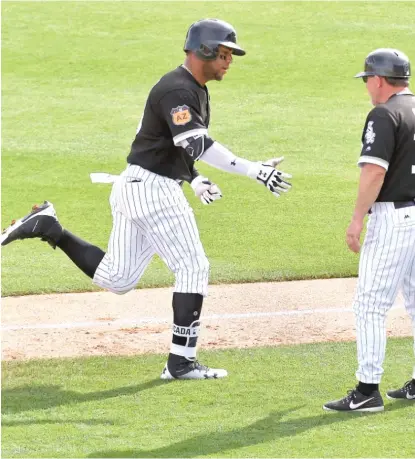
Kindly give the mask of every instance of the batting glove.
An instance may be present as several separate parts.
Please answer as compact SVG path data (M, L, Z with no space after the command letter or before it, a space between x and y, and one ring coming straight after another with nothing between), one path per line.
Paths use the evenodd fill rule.
M257 162L252 165L248 171L247 176L256 180L267 187L275 197L279 197L283 193L289 191L292 185L283 179L288 179L292 177L291 175L275 169L275 167L283 161L284 157L274 158L264 162Z
M191 183L191 186L195 192L195 194L201 201L205 205L207 205L218 199L222 198L222 194L220 190L217 185L211 182L205 177L201 176L197 176Z

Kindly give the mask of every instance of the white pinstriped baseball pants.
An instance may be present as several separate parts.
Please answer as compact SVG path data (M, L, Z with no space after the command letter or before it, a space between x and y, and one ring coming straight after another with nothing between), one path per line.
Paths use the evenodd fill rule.
M158 255L175 275L175 292L184 293L196 293L206 296L208 283L209 265L200 238L193 212L179 184L173 180L153 173L138 166L129 165L114 183L110 197L110 202L113 218L113 225L107 251L96 271L93 280L96 285L118 294L124 294L136 286L154 255Z
M353 307L355 313L358 362L359 366L356 375L357 379L364 383L380 383L383 372L383 364L386 347L386 315L396 299L398 291L402 289L405 303L405 307L411 318L414 336L414 354L415 352L415 206L395 210L393 203L375 203L372 208L372 213L369 217L366 236L362 246L359 267L359 278ZM415 366L412 373L415 379Z

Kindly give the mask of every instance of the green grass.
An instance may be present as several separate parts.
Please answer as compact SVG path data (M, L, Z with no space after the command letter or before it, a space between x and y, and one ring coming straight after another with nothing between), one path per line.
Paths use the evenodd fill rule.
M415 3L361 2L220 2L143 2L2 2L2 224L25 214L33 203L47 199L55 203L62 224L75 233L105 249L111 226L108 185L91 185L89 171L121 172L148 92L161 75L183 62L182 46L188 25L202 17L220 17L234 24L248 55L236 59L230 72L222 83L211 82L212 116L210 134L240 155L255 160L286 155L282 169L294 175L292 192L278 201L264 188L246 178L228 175L201 163L200 170L218 183L225 197L206 209L185 189L194 208L206 252L211 262L211 282L274 280L357 275L357 257L348 251L343 238L356 196L361 129L370 106L363 85L351 77L361 69L366 53L380 46L399 47L415 60ZM89 279L77 270L63 254L37 242L26 242L9 245L2 254L3 295L94 289ZM146 273L141 286L171 285L172 276L158 259Z
M324 412L321 406L326 401L343 396L354 385L355 343L330 343L244 350L231 350L201 353L201 357L211 365L227 368L230 374L228 379L211 381L162 381L157 378L165 360L162 356L108 357L4 363L2 375L2 457L297 457L413 457L415 442L412 434L415 421L414 404L385 400L385 412L373 414L341 414ZM390 339L382 392L391 387L400 387L411 370L411 339Z

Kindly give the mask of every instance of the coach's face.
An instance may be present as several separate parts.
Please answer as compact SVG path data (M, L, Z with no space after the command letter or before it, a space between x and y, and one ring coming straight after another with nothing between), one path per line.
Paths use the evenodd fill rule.
M379 98L382 85L382 82L380 77L376 76L369 76L364 78L365 84L366 82L366 87L369 94L370 95L372 104L375 105L379 104Z
M232 50L219 44L219 48L217 58L213 61L205 61L205 74L208 80L214 80L221 81L228 70L233 60L232 54Z

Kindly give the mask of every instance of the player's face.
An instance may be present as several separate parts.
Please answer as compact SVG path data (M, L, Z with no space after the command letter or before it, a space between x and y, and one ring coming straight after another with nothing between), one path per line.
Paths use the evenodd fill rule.
M219 81L222 80L228 69L233 60L232 53L232 49L220 45L217 58L213 61L207 61L205 67L205 73L209 80L215 80Z

